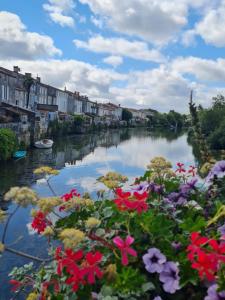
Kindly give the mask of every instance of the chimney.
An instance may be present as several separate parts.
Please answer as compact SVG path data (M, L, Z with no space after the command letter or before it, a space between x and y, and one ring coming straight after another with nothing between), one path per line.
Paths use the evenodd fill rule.
M32 76L32 74L30 73L25 73L25 76L31 78Z
M41 78L38 76L37 75L36 79L39 84L41 82Z
M13 70L15 73L19 73L20 72L20 68L17 66L15 66L14 65Z

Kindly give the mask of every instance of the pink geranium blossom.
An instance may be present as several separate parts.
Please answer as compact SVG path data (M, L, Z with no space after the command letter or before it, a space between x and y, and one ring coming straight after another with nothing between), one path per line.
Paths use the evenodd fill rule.
M114 244L118 247L121 252L122 258L122 263L124 266L128 265L129 261L128 260L128 254L129 254L136 257L137 256L137 252L134 249L130 248L130 245L134 242L134 238L130 236L127 236L124 242L124 240L123 240L118 236L113 239Z

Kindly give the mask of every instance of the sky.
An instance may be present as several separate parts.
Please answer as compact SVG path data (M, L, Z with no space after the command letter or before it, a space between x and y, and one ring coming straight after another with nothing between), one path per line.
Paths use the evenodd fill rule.
M12 69L14 65L18 65L23 73L30 72L35 76L40 76L43 82L50 84L56 87L80 92L99 102L110 101L127 107L156 109L162 112L166 112L172 109L181 112L187 112L190 92L193 88L196 103L208 107L213 96L224 93L225 83L225 0L16 0L0 0L0 66Z

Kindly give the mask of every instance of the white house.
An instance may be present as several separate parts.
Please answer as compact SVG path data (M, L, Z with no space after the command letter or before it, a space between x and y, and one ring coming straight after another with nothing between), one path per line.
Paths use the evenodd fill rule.
M57 90L56 95L56 103L58 106L58 111L60 112L67 113L68 109L68 101L69 93L68 95L67 91Z
M107 105L112 108L113 119L116 120L120 121L121 119L122 121L122 107L119 105L114 104L109 102Z
M82 114L83 112L83 104L81 99L80 96L79 92L76 92L75 90L74 95L74 113L77 114Z

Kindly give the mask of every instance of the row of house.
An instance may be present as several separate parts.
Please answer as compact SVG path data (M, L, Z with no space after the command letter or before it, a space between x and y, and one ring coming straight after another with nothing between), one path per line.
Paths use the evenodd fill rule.
M122 106L109 103L99 103L92 101L86 96L82 95L77 91L71 92L66 89L62 90L46 84L42 82L40 77L33 78L31 73L21 74L19 66L14 66L13 70L10 70L0 67L0 107L7 107L20 109L28 113L34 113L36 117L38 115L48 114L48 119L53 120L58 117L62 118L74 114L79 115L84 114L90 117L95 122L104 122L106 123L122 121ZM130 109L135 119L146 119L146 115L137 110Z

